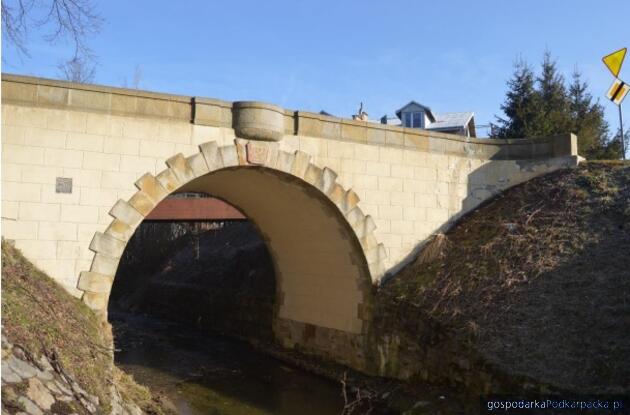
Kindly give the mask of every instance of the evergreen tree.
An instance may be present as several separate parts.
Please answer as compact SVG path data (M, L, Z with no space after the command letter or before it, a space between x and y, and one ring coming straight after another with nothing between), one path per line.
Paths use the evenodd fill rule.
M541 66L541 74L536 80L538 88L536 89L537 102L535 119L532 136L547 136L567 132L571 130L571 121L569 108L570 104L562 75L557 72L556 63L552 58L550 52L546 51Z
M507 118L497 117L498 127L495 133L497 137L506 138L514 138L531 136L536 113L536 94L534 82L534 73L527 63L520 58L515 64L515 69L511 80L508 81L508 91L506 94L506 99L501 108Z
M570 112L571 122L572 126L571 131L578 136L578 153L588 158L596 158L601 155L608 144L608 136L609 128L607 123L604 118L604 108L597 102L593 102L592 96L588 91L588 86L587 82L583 81L580 72L576 69L573 74L573 78L572 83L569 88Z

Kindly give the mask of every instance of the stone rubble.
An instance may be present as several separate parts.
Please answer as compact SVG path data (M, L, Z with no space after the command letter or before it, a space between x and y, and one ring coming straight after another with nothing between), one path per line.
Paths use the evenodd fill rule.
M98 397L89 394L79 384L60 375L44 355L31 361L21 348L11 344L3 333L1 337L2 351L1 373L2 385L2 404L1 415L15 414L24 415L67 414L93 414L102 413ZM139 407L132 403L124 402L112 385L112 415L137 415L142 413Z

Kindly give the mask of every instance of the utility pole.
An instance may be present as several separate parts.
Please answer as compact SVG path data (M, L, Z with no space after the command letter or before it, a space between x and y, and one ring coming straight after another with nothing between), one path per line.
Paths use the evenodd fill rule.
M620 136L622 155L622 159L626 161L626 155L625 157L626 152L625 147L625 141L623 125L622 110L621 104L619 104L618 107L619 112L620 132Z

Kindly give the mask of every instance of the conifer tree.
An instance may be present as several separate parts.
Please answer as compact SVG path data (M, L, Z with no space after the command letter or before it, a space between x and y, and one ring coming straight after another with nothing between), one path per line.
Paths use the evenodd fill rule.
M499 124L495 136L503 138L514 138L531 136L532 128L535 120L536 110L536 94L534 82L534 74L530 66L524 60L520 59L515 63L515 68L512 78L508 82L508 91L506 94L506 99L501 108L507 118L496 117Z

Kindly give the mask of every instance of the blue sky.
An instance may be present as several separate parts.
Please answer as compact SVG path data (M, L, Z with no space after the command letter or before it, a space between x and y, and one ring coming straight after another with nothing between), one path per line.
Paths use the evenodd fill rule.
M603 101L611 127L618 128L616 107L602 96L614 79L601 62L602 56L624 46L630 46L630 0L462 1L247 1L128 1L110 0L95 2L106 22L100 33L90 38L89 43L99 59L95 83L121 86L133 78L134 68L139 65L142 74L141 89L230 100L262 100L289 108L314 111L325 110L338 116L348 116L356 111L361 100L371 119L390 114L413 98L438 112L475 110L477 124L485 124L499 114L513 63L519 56L537 66L547 48L557 60L560 69L568 78L576 65L590 83L592 94ZM30 58L19 56L3 42L3 72L58 78L57 64L71 53L67 45L49 45L33 32L29 38ZM630 78L629 57L620 77ZM630 111L624 110L626 125L630 126Z

